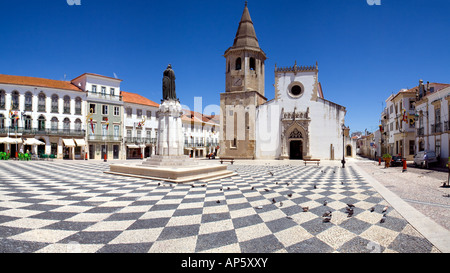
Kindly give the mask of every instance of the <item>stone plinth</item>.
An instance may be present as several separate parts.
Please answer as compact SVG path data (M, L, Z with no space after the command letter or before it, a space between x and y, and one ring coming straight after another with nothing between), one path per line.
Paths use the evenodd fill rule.
M183 156L184 140L182 129L182 122L181 118L182 112L182 108L180 102L176 100L166 100L159 106L158 117L158 128L157 151L156 155L167 156Z

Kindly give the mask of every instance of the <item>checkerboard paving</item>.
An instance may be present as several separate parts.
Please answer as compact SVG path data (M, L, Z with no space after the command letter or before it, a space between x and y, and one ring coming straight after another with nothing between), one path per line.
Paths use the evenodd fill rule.
M186 184L174 184L165 182L104 174L109 168L108 163L83 161L27 162L10 162L0 162L0 252L142 252L159 253L190 252L275 253L316 252L437 252L439 251L393 209L389 207L385 223L380 223L383 208L389 205L363 178L351 165L344 169L332 166L244 165L230 165L229 168L237 172L236 176L206 183L198 181ZM348 202L355 205L353 216L348 217L346 210ZM327 210L332 212L331 220L325 223L322 216ZM302 207L310 207L305 213Z

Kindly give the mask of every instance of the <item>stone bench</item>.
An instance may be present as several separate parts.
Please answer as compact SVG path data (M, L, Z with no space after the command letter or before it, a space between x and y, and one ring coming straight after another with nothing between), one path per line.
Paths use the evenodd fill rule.
M223 162L230 162L232 166L234 162L234 159L230 158L221 158L220 161L221 164L223 164Z
M320 159L304 159L304 162L305 166L309 163L317 164L318 167L320 164Z

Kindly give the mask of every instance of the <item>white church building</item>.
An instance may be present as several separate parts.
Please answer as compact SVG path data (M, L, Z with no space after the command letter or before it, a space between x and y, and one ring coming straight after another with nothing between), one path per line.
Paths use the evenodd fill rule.
M225 52L226 64L226 90L221 95L221 138L219 155L223 158L248 159L285 159L300 160L311 159L340 160L344 157L356 157L356 142L349 137L349 128L345 126L346 108L325 99L318 77L318 65L310 66L298 66L296 62L293 67L275 67L275 98L269 101L265 96L264 80L266 55L260 47L248 9L246 4L233 45Z

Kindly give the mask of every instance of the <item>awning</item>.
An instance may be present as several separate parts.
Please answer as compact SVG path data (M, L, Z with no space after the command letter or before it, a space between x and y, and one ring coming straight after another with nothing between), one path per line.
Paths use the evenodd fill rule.
M74 147L76 146L74 140L72 139L63 139L64 145L67 147Z
M82 147L86 146L86 143L84 139L75 139L75 141L78 147Z
M0 138L0 143L11 144L20 144L22 143L22 139L20 138L14 138L6 137L4 138Z
M141 148L137 145L131 144L127 144L127 147L132 149Z
M29 138L24 141L24 145L45 145L45 143L41 141L34 138Z

